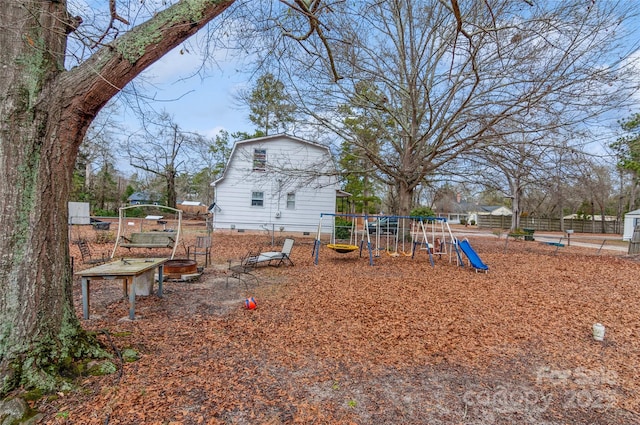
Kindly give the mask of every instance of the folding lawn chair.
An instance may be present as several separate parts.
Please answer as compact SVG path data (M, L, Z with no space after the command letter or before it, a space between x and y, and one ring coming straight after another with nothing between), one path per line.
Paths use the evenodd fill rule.
M253 262L256 266L260 264L266 264L270 266L278 267L283 264L294 265L290 257L291 252L294 244L294 240L287 238L284 242L281 251L277 251L263 252L249 259L249 260Z

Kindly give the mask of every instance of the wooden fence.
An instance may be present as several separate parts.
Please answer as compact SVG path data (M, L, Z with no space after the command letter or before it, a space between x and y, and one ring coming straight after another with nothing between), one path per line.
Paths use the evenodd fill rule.
M552 231L559 232L563 230L573 230L577 233L595 233L622 234L623 228L623 222L620 220L615 220L602 222L585 219L564 219L564 229L561 228L560 219L542 218L522 217L520 220L520 227L534 229L540 231ZM483 228L505 229L510 229L511 225L511 216L502 216L478 215L478 227Z

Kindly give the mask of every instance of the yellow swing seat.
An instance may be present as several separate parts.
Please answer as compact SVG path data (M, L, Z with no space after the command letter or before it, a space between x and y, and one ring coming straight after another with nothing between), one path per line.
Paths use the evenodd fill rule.
M327 247L339 253L347 253L352 252L359 249L360 248L356 245L342 244L328 244Z

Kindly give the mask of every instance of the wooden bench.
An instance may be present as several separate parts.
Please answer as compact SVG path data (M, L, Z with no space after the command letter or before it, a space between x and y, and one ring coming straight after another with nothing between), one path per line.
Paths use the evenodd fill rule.
M122 242L118 245L129 249L134 248L173 248L175 243L175 235L170 232L142 232L140 233L132 233L129 237L121 236Z
M513 240L520 240L525 239L526 234L521 232L512 232L508 233L505 239L505 243L503 251L505 254L507 251L508 244L509 242L509 238L513 238Z
M558 252L559 248L564 247L565 247L565 244L563 242L564 236L559 238L558 242L550 241L541 241L541 243L556 248L554 252L554 256Z
M540 242L542 243L551 246L559 247L563 247L566 245L560 242L554 242L548 241L546 242Z

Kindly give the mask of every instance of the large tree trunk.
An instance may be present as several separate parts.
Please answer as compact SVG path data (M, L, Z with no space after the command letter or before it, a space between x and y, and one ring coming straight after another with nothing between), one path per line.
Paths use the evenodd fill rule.
M398 215L403 216L409 216L411 210L413 197L413 188L411 187L403 181L400 181L398 189Z
M176 173L174 169L170 168L167 172L166 179L167 201L167 205L172 208L177 208L177 198L175 181L176 177Z
M0 174L3 179L0 191L0 375L3 395L19 385L51 390L57 385L61 367L77 357L103 355L96 342L84 333L75 312L72 297L72 278L68 245L68 216L67 205L71 188L72 172L79 147L89 125L102 106L139 73L223 11L233 2L180 2L154 17L152 27L149 21L135 28L108 46L98 51L86 62L66 72L63 65L67 34L73 22L68 16L65 1L30 2L26 1L4 2L0 10L0 22L11 23L11 30L0 29L0 63L4 64L0 81Z
M89 120L79 121L77 113L70 115L69 94L55 84L55 76L59 75L66 41L62 24L67 19L65 5L57 3L32 3L26 8L15 2L9 2L0 13L2 21L23 24L9 35L5 31L0 39L1 62L17 64L5 68L0 86L0 136L1 140L0 167L3 183L0 187L0 226L3 230L0 239L0 327L0 369L3 393L28 379L40 382L25 382L52 390L56 379L43 373L31 375L22 372L27 366L37 364L44 358L60 360L69 356L85 343L72 303L72 280L67 235L67 205L71 184L71 174L78 149Z
M521 207L522 189L519 184L514 182L510 182L510 188L512 195L512 216L511 231L513 231L520 228L521 223L520 222L522 212Z
M636 201L636 194L638 178L634 175L633 174L630 186L629 203L629 211L632 211L636 209L635 207Z
M3 151L2 164L3 185L0 191L1 225L3 232L0 242L0 283L2 290L0 305L2 333L0 372L2 376L4 390L8 390L21 382L52 390L55 384L55 378L44 374L40 376L23 373L23 365L40 364L43 357L65 365L72 353L83 353L94 344L84 337L73 307L71 266L68 245L67 203L69 198L73 162L82 138L82 129L74 125L67 127L68 121L62 120L62 108L53 100L43 109L24 114L13 114L9 128L11 133L2 135L3 147L13 147ZM38 382L24 382L25 377L36 378Z

